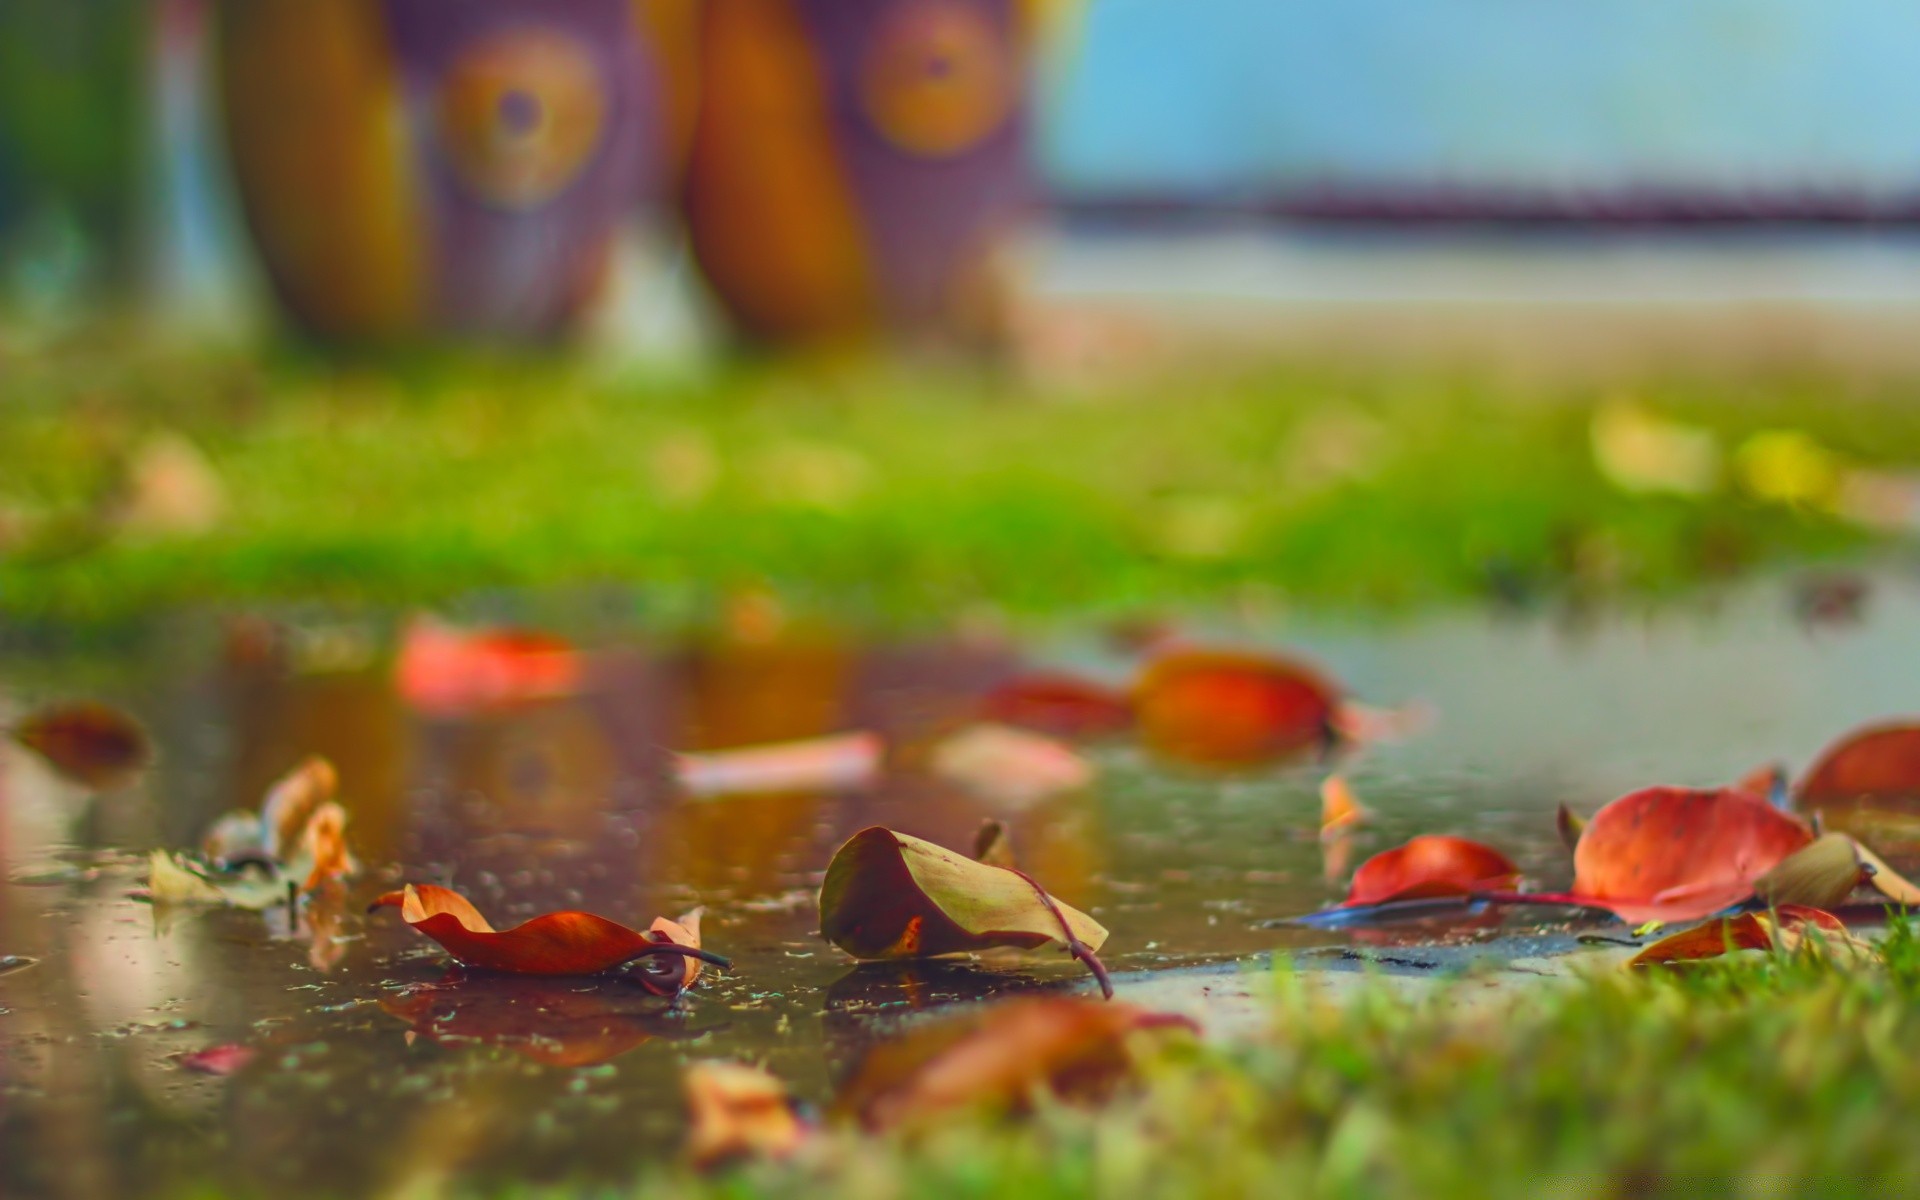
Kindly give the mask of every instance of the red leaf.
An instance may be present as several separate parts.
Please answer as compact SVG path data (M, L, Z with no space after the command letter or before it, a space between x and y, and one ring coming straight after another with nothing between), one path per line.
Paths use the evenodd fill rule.
M1140 734L1149 747L1173 759L1201 764L1224 766L1256 764L1329 743L1334 737L1333 723L1340 698L1337 687L1309 667L1285 659L1228 651L1185 650L1167 654L1149 665L1135 686L1134 703Z
M1472 840L1446 835L1421 835L1399 847L1381 853L1364 862L1355 873L1345 905L1351 906L1502 890L1512 886L1519 876L1519 868L1500 851Z
M175 1060L181 1068L196 1073L223 1077L234 1074L249 1064L258 1054L253 1047L230 1043L217 1045L175 1056Z
M1857 804L1863 801L1920 803L1920 724L1890 723L1857 730L1827 749L1794 789L1795 800L1800 808L1811 810L1834 804Z
M1574 898L1610 909L1628 921L1698 919L1751 897L1755 881L1781 861L1812 841L1812 832L1801 822L1748 792L1732 789L1707 790L1655 787L1633 792L1606 805L1590 819L1575 849Z
M725 967L726 960L677 943L668 933L642 933L596 915L574 911L552 912L505 931L495 931L472 904L456 892L432 885L410 885L401 892L389 893L376 900L375 906L399 907L407 924L442 945L459 962L478 969L532 975L585 975L602 973L644 956L664 954L696 957Z
M577 690L583 670L579 653L564 639L534 631L505 628L469 631L430 620L418 620L407 626L396 671L398 692L416 710L437 715L457 715L477 709L568 695Z
M1133 705L1124 693L1101 683L1062 673L1036 673L1009 680L990 692L982 701L981 714L985 719L1029 728L1064 737L1089 737L1121 732L1133 724Z
M1830 946L1855 945L1843 922L1833 914L1817 908L1792 904L1778 906L1772 913L1744 913L1676 933L1646 946L1627 963L1629 969L1714 958L1736 949L1769 950L1777 948L1791 952L1804 945L1803 930L1812 925Z
M103 704L84 702L46 708L24 718L11 732L16 741L37 753L65 777L95 790L107 790L127 782L151 763L154 749L143 728L131 716Z

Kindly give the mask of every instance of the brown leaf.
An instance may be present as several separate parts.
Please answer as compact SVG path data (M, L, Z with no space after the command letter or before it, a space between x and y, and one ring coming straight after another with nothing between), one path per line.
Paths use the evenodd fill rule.
M856 834L836 852L823 880L819 902L823 937L861 960L909 959L983 950L1003 946L1033 949L1050 943L1060 945L1090 968L1109 997L1112 987L1095 954L1108 935L1100 923L1051 897L1034 880L1017 870L979 862L927 841L873 826Z
M688 1065L682 1078L689 1111L689 1130L685 1154L694 1165L704 1170L742 1159L783 1159L791 1157L813 1133L812 1125L801 1118L793 1100L783 1082L762 1068L729 1062L701 1061Z
M1024 998L986 1006L977 1012L918 1028L869 1052L836 1097L834 1110L874 1130L896 1127L925 1128L959 1110L1018 1111L1043 1092L1066 1100L1099 1101L1129 1079L1136 1071L1139 1049L1135 1036L1198 1032L1188 1018L1151 1012L1123 1003L1100 1004L1071 998Z
M106 790L122 785L144 770L153 760L153 747L145 731L132 717L115 708L91 701L50 706L30 715L12 729L13 739L36 753L66 778L94 790Z
M1869 882L1874 872L1863 865L1857 843L1845 834L1831 833L1817 838L1777 864L1754 883L1754 893L1759 899L1778 906L1798 905L1823 910L1839 906L1861 885Z

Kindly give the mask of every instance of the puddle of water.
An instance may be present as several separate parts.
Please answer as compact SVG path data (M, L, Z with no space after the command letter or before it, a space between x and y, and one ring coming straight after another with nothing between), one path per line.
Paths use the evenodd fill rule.
M1025 650L974 640L867 645L821 638L686 649L623 635L595 650L577 694L489 712L431 716L404 704L365 631L329 634L296 666L207 618L131 649L110 667L46 656L0 660L0 677L25 693L104 692L148 721L164 757L139 787L89 800L11 745L0 753L0 1019L0 1190L9 1195L146 1195L206 1181L286 1194L361 1194L454 1179L618 1179L679 1144L678 1065L695 1056L761 1060L816 1101L891 1016L1005 990L1085 984L1070 962L856 967L817 937L812 897L830 852L854 830L877 823L963 847L986 816L1007 818L1029 872L1113 930L1103 958L1145 1000L1167 988L1137 973L1338 942L1343 935L1267 926L1329 900L1316 835L1318 770L1308 765L1225 777L1166 767L1124 743L1098 748L1099 786L1011 814L911 769L869 791L687 800L662 783L670 751L743 745L866 727L908 745L958 719L980 693L1026 660L1118 674L1125 664L1081 643ZM1716 605L1584 627L1456 614L1375 632L1308 622L1285 629L1285 644L1320 660L1370 702L1429 701L1440 720L1416 740L1371 749L1350 768L1357 791L1381 816L1355 858L1421 831L1451 831L1496 841L1548 887L1566 880L1550 814L1562 800L1584 811L1647 782L1716 784L1774 758L1798 765L1856 722L1919 709L1920 594L1904 580L1881 579L1863 625L1808 634L1794 618L1785 587L1758 585ZM339 765L355 851L370 868L345 910L288 925L285 911L157 914L129 897L148 847L190 845L220 812L254 804L271 779L311 752ZM365 900L404 879L456 884L500 926L553 908L581 907L636 924L704 903L706 944L736 961L671 1011L625 981L467 979L389 913L361 917ZM229 1042L258 1050L231 1078L185 1071L176 1056ZM1416 932L1353 934L1376 947L1418 939Z

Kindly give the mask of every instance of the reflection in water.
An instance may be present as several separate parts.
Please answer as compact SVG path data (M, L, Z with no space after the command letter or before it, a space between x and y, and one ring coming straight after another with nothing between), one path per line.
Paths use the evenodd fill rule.
M470 1181L629 1180L637 1162L675 1151L684 1130L677 1071L691 1057L762 1061L808 1101L829 1096L833 1077L905 1016L988 995L1086 986L1080 969L1062 956L851 967L818 937L812 897L834 848L875 823L964 850L987 817L1005 820L1022 867L1113 931L1101 957L1118 973L1354 939L1349 934L1267 926L1338 896L1345 880L1324 881L1316 763L1219 775L1165 769L1125 737L1082 745L1097 771L1093 786L1010 813L931 774L927 747L975 717L993 688L1039 666L1120 679L1130 660L1092 651L1034 656L984 640L877 645L777 628L736 629L726 643L691 649L634 641L581 651L579 674L564 694L418 712L395 692L392 652L372 628L313 635L252 627L243 639L168 635L114 663L118 694L156 733L163 756L142 785L89 797L16 748L0 749L1 956L39 961L0 975L0 1194L131 1197L223 1188L284 1195L363 1194ZM1598 621L1571 643L1547 621L1492 625L1469 615L1361 635L1339 626L1298 626L1289 638L1369 702L1432 701L1441 721L1426 737L1365 750L1348 769L1378 819L1325 852L1357 862L1420 831L1488 840L1550 890L1570 873L1551 816L1562 801L1581 812L1650 781L1713 785L1776 758L1799 766L1850 724L1920 708L1907 649L1920 602L1889 583L1861 624L1808 637L1778 588L1736 597L1711 619L1672 610L1641 623ZM534 982L448 975L446 955L396 922L368 922L364 904L403 879L454 885L503 925L558 908L586 908L630 923L707 904L704 941L737 968L703 978L671 1011L622 980ZM140 851L190 844L219 812L257 805L270 781L314 752L336 762L364 877L298 913L183 912L163 927L126 894L141 882ZM674 789L669 755L858 730L884 738L888 770L869 789L696 800ZM231 1042L258 1054L230 1078L183 1071L175 1055ZM89 665L37 659L36 679L84 678ZM1370 931L1380 944L1432 935L1430 929Z
M380 998L380 1009L410 1024L410 1033L450 1048L472 1043L503 1046L539 1064L561 1067L594 1066L614 1060L653 1039L692 1040L726 1027L724 1023L693 1028L685 1015L626 978L556 980L467 973L456 969L437 983L412 985Z

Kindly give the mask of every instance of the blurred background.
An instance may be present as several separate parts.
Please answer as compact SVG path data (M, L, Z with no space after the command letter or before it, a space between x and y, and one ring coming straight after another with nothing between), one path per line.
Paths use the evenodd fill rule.
M1784 325L1801 353L1907 355L1902 327L1919 298L1920 159L1908 128L1920 15L1888 0L1694 0L1542 5L1490 0L1413 10L1380 2L967 0L479 2L451 19L428 3L9 0L0 14L0 294L15 319L65 319L106 307L225 337L287 331L331 342L573 337L625 352L708 354L730 342L941 341L977 347L1023 337L1096 338L1117 309L1211 329L1210 339L1337 344L1365 317L1368 342L1513 355L1531 335L1667 353L1779 351Z

